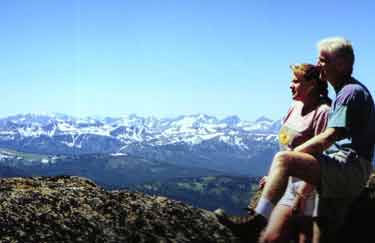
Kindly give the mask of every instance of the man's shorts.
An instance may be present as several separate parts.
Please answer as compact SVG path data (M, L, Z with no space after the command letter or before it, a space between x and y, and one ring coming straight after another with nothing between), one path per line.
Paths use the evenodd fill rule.
M372 171L372 166L371 162L360 157L354 152L349 149L329 154L325 153L317 157L321 166L321 183L317 188L318 194L316 202L316 209L313 216L318 216L326 220L337 229L339 228L344 221L345 216L351 203L356 199L364 188Z
M289 180L287 188L283 196L278 203L278 204L290 207L293 207L295 200L296 199L298 190L301 186L303 182L303 181L299 179L294 177L290 177ZM312 216L315 210L315 196L316 194L314 190L306 199L305 204L305 209L303 214L307 216Z
M317 188L320 198L356 198L360 193L364 187L372 171L372 166L371 162L360 157L356 153L349 149L347 150L342 150L329 154L325 153L316 157L320 163L321 169L321 179L320 184Z

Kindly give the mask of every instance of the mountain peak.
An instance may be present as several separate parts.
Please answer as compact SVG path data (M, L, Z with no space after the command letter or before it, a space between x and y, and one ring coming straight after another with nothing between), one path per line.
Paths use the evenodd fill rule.
M260 117L255 121L256 123L263 122L272 122L274 121L265 116L262 116Z
M233 116L228 116L221 120L221 122L223 122L229 125L234 126L232 125L236 125L242 120L236 115L231 115Z

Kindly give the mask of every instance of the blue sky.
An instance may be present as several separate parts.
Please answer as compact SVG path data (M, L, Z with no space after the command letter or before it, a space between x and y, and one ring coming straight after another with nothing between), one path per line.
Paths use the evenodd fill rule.
M67 0L61 1L39 0L1 0L0 5L0 60L1 102L0 117L23 113L57 112L81 116L93 115L118 116L134 113L144 116L169 117L185 114L203 113L220 117L235 115L247 120L253 120L262 115L275 119L280 118L286 111L291 101L289 87L290 74L289 65L293 63L316 61L316 43L319 39L330 36L344 36L352 41L356 52L355 76L367 86L374 96L375 88L375 20L374 16L375 4L370 1L270 1L170 0L148 1L139 0L125 1Z

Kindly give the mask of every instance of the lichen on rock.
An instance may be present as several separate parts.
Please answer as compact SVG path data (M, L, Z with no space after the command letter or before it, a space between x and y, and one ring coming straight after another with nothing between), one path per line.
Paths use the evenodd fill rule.
M181 202L171 200L167 198L147 195L138 192L122 191L107 191L97 186L91 181L85 178L70 176L60 176L56 177L41 177L0 179L0 242L121 242L224 242L238 242L231 232L219 223L212 212L190 206Z

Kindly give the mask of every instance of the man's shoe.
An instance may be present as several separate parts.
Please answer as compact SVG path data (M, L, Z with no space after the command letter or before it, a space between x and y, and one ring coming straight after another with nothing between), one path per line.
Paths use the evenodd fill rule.
M234 234L242 240L248 242L257 242L259 238L260 234L267 224L267 219L261 215L256 213L246 215L242 216L230 216L226 215L224 211L219 209L215 211L217 217L219 222L230 229Z

